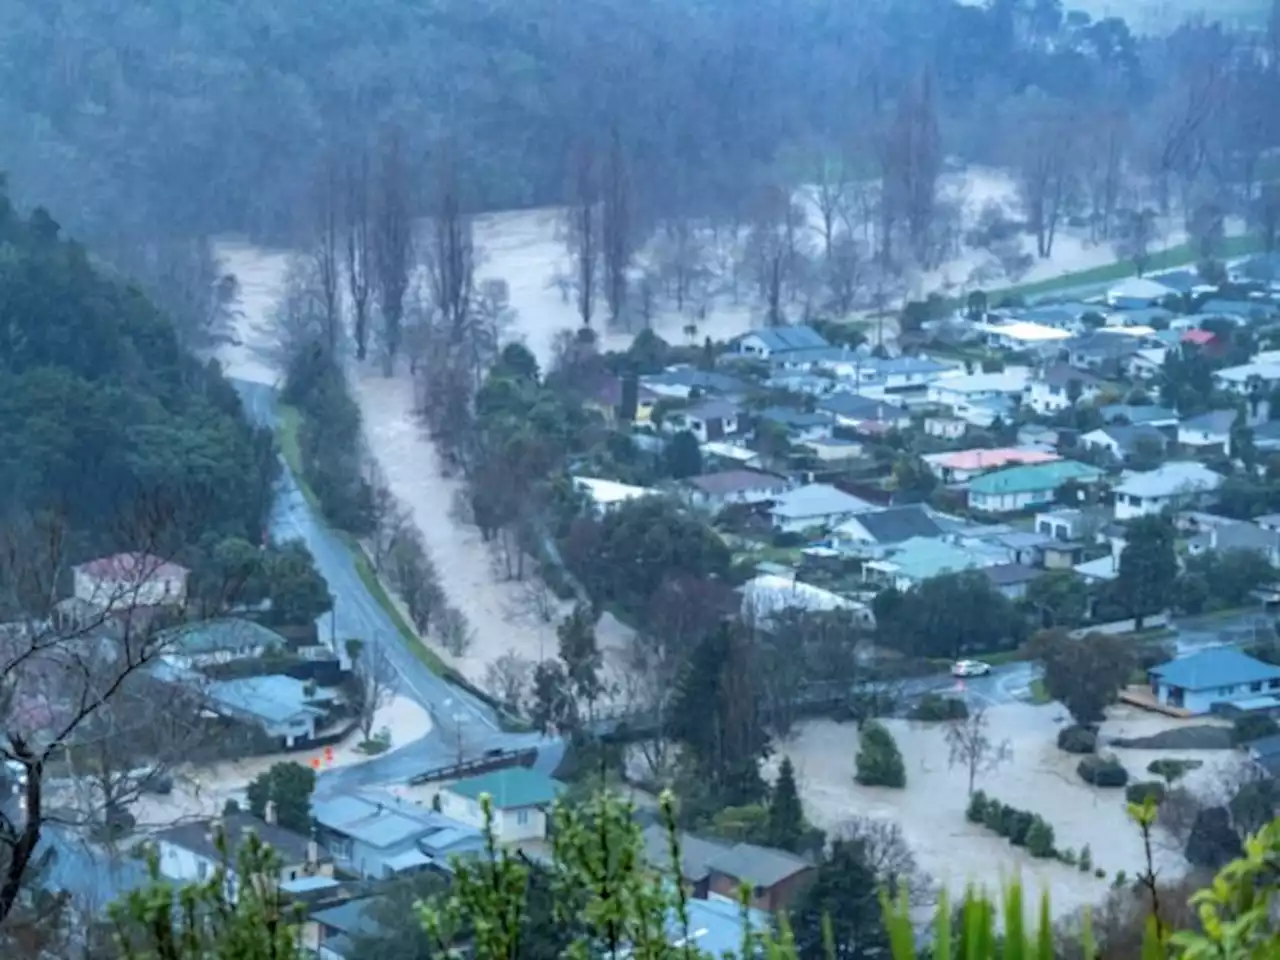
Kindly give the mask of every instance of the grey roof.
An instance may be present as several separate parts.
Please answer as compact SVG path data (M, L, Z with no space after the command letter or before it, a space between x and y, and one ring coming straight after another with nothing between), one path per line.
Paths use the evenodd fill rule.
M1213 550L1249 550L1270 553L1280 548L1280 533L1262 528L1254 523L1240 522L1216 526L1206 534Z
M1153 667L1149 672L1166 684L1196 691L1280 679L1280 668L1263 662L1234 649L1224 647L1208 649Z
M1037 578L1041 572L1028 566L1014 563L1009 563L983 568L982 573L996 586L1009 586L1028 582Z
M471 829L450 818L431 810L399 799L391 794L373 790L318 796L313 799L312 816L321 827L380 849L388 848L407 841L425 838L440 830L456 828Z
M1244 746L1258 758L1280 756L1280 734L1263 737L1249 741Z
M320 717L325 716L325 711L311 705L311 699L303 682L285 675L268 675L229 680L210 681L204 693L210 700L235 713L251 716L272 724L286 723L304 714Z
M688 478L686 482L710 496L721 496L739 491L763 489L780 493L788 489L789 484L786 479L772 474L747 470L729 470L720 472L704 474Z
M1159 429L1148 424L1128 425L1117 424L1101 428L1102 432L1114 440L1121 450L1127 454L1135 452L1142 443L1156 443L1162 451L1169 443L1169 437Z
M774 352L819 347L830 347L829 342L812 328L806 325L784 325L753 330L739 337L739 341L751 335L759 338L769 350Z
M781 350L774 349L769 356L769 363L780 367L787 364L816 364L826 362L856 361L858 354L846 347L828 346L815 346Z
M241 650L253 647L279 647L284 645L284 640L280 635L256 622L239 618L224 618L175 627L162 632L157 639L176 652L194 654Z
M1205 281L1197 272L1185 269L1181 269L1152 274L1151 278L1164 285L1184 293L1188 292L1195 286L1202 285Z
M889 358L868 358L864 363L864 367L868 369L875 369L884 375L895 374L904 375L934 373L940 373L954 368L953 364L948 364L926 357L900 356Z
M218 861L223 857L215 845L215 836L220 825L225 831L228 862L234 866L238 848L243 839L251 832L275 851L284 865L306 862L308 853L308 838L278 825L269 824L246 813L224 815L220 820L204 820L181 823L156 833L153 838L158 842L166 842L211 860ZM321 849L320 854L322 860L329 859L328 854Z
M1115 488L1116 492L1139 497L1163 497L1188 492L1215 490L1222 483L1223 477L1199 463L1188 461L1175 461L1163 465L1155 470L1133 474Z
M782 850L745 843L740 843L709 858L708 865L711 870L755 886L769 888L812 867L810 862L796 855Z
M769 420L789 428L801 429L817 426L827 426L831 424L831 415L828 413L810 412L777 406L764 409L759 415L761 419Z
M890 544L899 543L914 537L937 537L943 532L942 527L921 505L906 505L858 514L854 519L879 544Z
M683 879L694 882L707 878L711 871L709 864L711 859L728 851L732 845L704 838L682 831L677 837L680 857L680 874ZM642 834L646 860L656 869L667 872L671 870L670 840L665 825L657 823L646 826Z
M1082 388L1097 385L1101 382L1098 378L1091 374L1074 368L1066 364L1059 363L1046 368L1040 376L1040 380L1052 387L1068 388L1072 382L1079 383Z
M670 386L696 387L707 392L726 394L741 393L747 391L747 385L741 380L729 375L714 371L706 371L693 367L677 367L657 374L647 375L640 378L641 384L656 384Z
M688 416L703 420L724 419L736 417L739 411L739 405L727 399L717 398L713 398L700 401L681 411Z
M1139 347L1136 338L1131 335L1101 330L1097 330L1063 342L1062 347L1070 352L1090 355L1103 359L1118 359L1134 352Z
M383 935L383 929L371 916L370 907L383 898L375 897L365 897L350 900L336 905L311 912L310 919L349 936L357 936L374 937ZM325 942L327 947L332 941L326 937Z
M1105 423L1109 424L1123 418L1131 424L1146 424L1159 421L1177 421L1178 415L1174 410L1154 405L1142 405L1112 404L1101 407L1099 411Z
M1274 313L1276 309L1274 305L1263 301L1243 301L1214 298L1207 301L1200 308L1201 315L1216 315L1249 319L1255 316L1268 316Z
M821 399L818 403L818 408L840 416L866 420L895 420L910 416L908 411L901 407L857 394L842 391Z
M780 496L771 511L775 516L797 519L858 512L874 509L874 505L828 484L811 484L786 492Z
M1228 433L1238 417L1238 411L1234 409L1225 410L1212 410L1200 415L1183 421L1179 424L1180 428L1199 430L1215 433Z

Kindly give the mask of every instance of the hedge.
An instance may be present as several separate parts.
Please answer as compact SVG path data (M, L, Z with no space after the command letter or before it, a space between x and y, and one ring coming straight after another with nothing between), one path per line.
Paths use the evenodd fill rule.
M1105 788L1117 788L1124 787L1127 783L1129 778L1127 770L1113 757L1086 756L1077 767L1077 772L1084 781L1094 786Z
M1061 730L1058 735L1057 740L1058 747L1066 752L1076 754L1091 754L1095 752L1097 744L1097 735L1095 731L1088 727L1077 725L1071 725Z

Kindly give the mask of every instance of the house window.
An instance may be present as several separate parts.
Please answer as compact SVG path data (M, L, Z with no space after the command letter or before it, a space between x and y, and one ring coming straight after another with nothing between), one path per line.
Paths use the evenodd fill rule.
M1255 682L1250 685L1250 691L1255 693L1261 691L1264 685L1260 682Z
M529 821L528 809L520 809L517 813L517 824L521 826L527 825Z
M198 881L206 881L208 874L208 863L204 860L198 860L196 873Z

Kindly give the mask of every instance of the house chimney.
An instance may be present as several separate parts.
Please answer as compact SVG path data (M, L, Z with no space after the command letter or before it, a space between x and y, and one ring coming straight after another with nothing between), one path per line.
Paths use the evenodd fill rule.
M306 851L306 861L309 866L313 866L319 863L319 847L317 841L313 838L308 840Z
M277 821L276 809L276 805L274 801L267 801L264 810L264 819L267 824L275 825Z

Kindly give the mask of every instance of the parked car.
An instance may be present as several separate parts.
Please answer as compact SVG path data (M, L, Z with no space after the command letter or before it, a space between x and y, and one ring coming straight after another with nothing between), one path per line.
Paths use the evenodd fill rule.
M961 660L954 663L951 668L951 674L956 677L963 678L982 676L988 674L991 670L991 665L981 661L971 660Z

